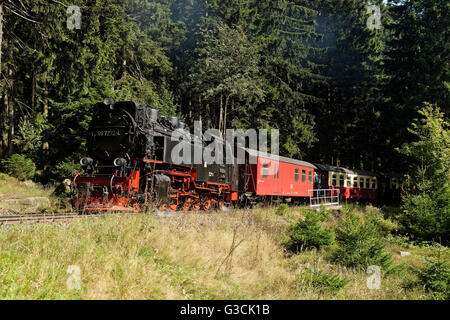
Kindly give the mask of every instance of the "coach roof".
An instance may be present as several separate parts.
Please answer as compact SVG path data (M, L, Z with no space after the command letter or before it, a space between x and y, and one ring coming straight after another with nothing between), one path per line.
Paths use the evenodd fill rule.
M373 172L366 171L360 170L356 170L340 167L330 166L316 163L315 165L317 166L319 170L323 171L340 172L350 174L360 175L369 176L377 176L377 174Z
M314 165L308 162L303 161L276 155L270 154L252 149L245 148L246 151L252 156L264 158L281 162L293 164L301 166L308 167L315 169L317 169L318 168Z

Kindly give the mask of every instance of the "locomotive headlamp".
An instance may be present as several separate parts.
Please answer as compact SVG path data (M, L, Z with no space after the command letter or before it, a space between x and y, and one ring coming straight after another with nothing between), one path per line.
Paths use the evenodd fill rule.
M114 166L119 167L124 166L126 164L126 160L122 158L116 158L113 163L114 163Z
M86 158L82 158L80 161L81 166L85 167L93 164L93 159L88 157L84 157Z
M115 104L115 102L113 98L105 98L103 102L105 105L111 106Z

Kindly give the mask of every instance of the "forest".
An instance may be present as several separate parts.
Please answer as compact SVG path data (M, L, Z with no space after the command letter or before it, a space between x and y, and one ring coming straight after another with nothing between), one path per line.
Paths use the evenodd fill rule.
M39 0L1 0L0 5L0 153L4 163L14 155L21 155L33 169L30 175L40 182L58 181L71 176L85 150L86 135L93 105L107 97L138 102L160 110L164 115L177 115L189 124L201 119L204 128L280 129L280 155L357 169L404 173L408 163L406 152L398 152L402 145L414 141L415 136L409 129L424 105L433 106L446 122L450 114L449 21L450 2L443 0L400 0L384 1L338 0ZM68 10L69 6L79 6L80 27L69 27L76 12ZM368 10L370 6L378 8L379 12Z

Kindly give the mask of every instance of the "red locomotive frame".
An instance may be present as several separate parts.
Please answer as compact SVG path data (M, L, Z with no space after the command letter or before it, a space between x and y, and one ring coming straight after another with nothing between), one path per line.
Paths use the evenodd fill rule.
M152 199L143 199L139 196L151 190L145 190L143 181L152 174L153 170L146 170L145 163L154 163L155 173L163 174L170 178L170 190L167 201L160 202L156 201L157 209L161 211L168 210L174 211L180 209L197 211L201 209L208 210L214 207L222 209L225 202L232 203L238 200L238 190L233 191L230 184L224 184L208 182L198 182L195 168L168 166L162 162L146 159L134 160L135 169L125 177L118 176L118 171L110 175L75 175L73 182L75 188L82 186L82 192L72 198L73 207L78 211L98 211L141 211Z

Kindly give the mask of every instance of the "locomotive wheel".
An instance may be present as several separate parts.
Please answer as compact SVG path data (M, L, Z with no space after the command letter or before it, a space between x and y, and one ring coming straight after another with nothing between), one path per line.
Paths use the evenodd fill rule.
M159 215L164 214L167 210L167 204L163 203L165 204L158 205L160 206L155 206L155 211L157 215Z
M210 209L211 207L211 199L205 198L207 199L203 199L202 204L202 209L206 211Z
M192 206L191 207L192 210L195 211L199 211L201 206L201 204L199 200L197 199L196 198L193 202Z
M184 202L182 208L185 211L189 211L190 207L191 209L192 202L192 198L188 197L187 197Z
M218 201L218 209L221 211L225 210L224 209L224 199L223 201L222 199Z

